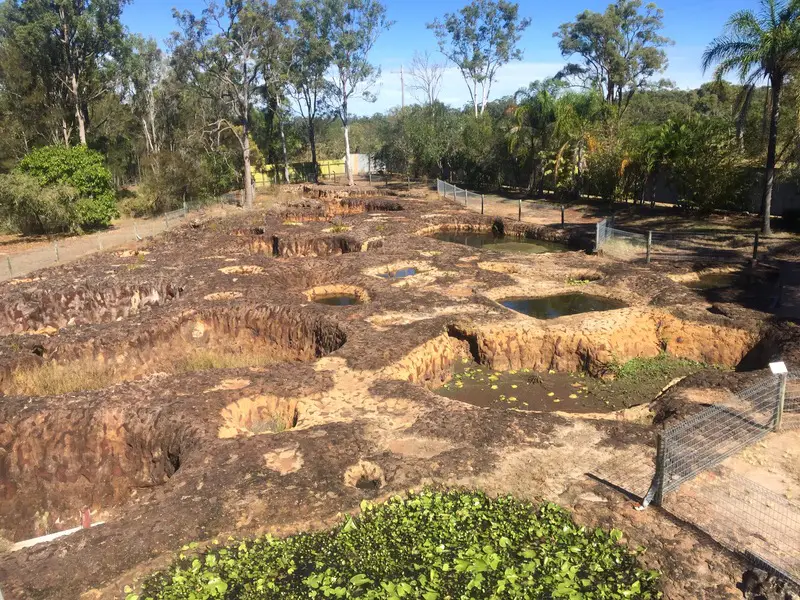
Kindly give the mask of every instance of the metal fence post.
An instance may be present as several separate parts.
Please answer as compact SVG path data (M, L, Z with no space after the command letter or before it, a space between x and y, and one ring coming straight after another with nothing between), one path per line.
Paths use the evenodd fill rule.
M663 436L659 433L657 440L657 449L655 483L656 487L653 501L656 505L661 506L663 502L664 484L664 466L665 457Z
M453 186L453 199L455 203L457 200L456 194L457 188L456 186Z
M481 213L483 216L484 212L484 194L481 194Z
M788 373L783 373L779 375L780 379L777 402L774 431L779 431L781 427L783 412L784 412L785 398Z
M518 200L518 221L520 221L521 223L522 217L522 201L520 197Z
M59 252L58 240L57 239L54 243L54 247L55 251L56 262L59 262L60 259Z
M651 259L652 237L652 231L648 231L647 241L646 258L646 263L650 265Z
M605 220L602 220L596 224L596 230L595 249L595 253L599 253L600 249L601 231L601 227Z
M464 193L465 203L465 207L467 207L468 201L468 192L465 188Z
M757 261L758 257L759 243L759 232L756 232L754 237L753 254L753 261Z
M165 224L165 228L168 229L169 227L168 217L168 213L165 213L164 216Z
M10 256L6 256L6 260L8 268L9 275L13 275L11 259L10 260Z
M185 218L188 214L187 204L185 200L183 202L183 210L184 216Z
M645 510L652 502L657 505L661 505L663 501L664 467L665 457L663 435L659 433L657 439L657 446L656 467L654 476L651 483L650 487L637 510Z

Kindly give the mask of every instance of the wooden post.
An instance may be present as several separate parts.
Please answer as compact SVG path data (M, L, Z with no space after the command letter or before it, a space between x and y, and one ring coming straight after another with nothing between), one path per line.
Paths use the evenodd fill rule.
M457 201L456 192L457 189L456 186L453 186L453 199L455 203Z
M165 228L168 229L169 229L168 213L165 213L164 216L165 224Z
M484 212L484 194L481 194L481 213L483 216Z
M410 178L407 174L407 189L410 190Z
M58 240L57 239L54 243L55 252L56 262L59 262L60 259L59 252Z
M465 207L467 207L468 201L468 192L465 188L464 193L465 203Z
M518 200L518 221L520 221L521 223L522 217L522 201L520 197Z
M368 154L368 172L369 184L372 185L372 171L371 154Z
M13 275L12 265L11 261L10 256L6 256L6 259L8 270L9 275Z
M648 231L647 243L646 256L646 264L650 264L651 260L652 238L652 231Z
M778 400L776 412L774 430L779 431L781 427L783 412L784 412L786 388L788 373L783 373L779 375L780 379Z
M563 204L562 204L560 208L561 214L561 222L562 228L565 224L565 208Z
M758 260L759 242L759 232L756 232L754 237L753 254L753 260L754 262Z

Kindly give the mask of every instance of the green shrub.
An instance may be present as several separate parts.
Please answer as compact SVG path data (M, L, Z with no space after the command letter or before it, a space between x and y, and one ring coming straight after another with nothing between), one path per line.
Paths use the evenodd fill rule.
M342 524L329 532L300 535L281 540L266 537L214 547L197 557L190 552L196 544L186 546L180 558L167 571L156 574L144 583L141 597L131 593L128 598L171 600L222 598L240 600L338 598L444 600L448 598L563 599L659 599L658 573L641 569L635 556L619 544L623 532L578 527L564 509L550 503L537 508L509 497L491 499L479 492L425 492L404 499L397 497L377 507L364 502L360 517L347 517Z
M74 230L77 224L75 209L78 193L74 188L61 184L43 188L36 179L30 176L17 173L0 176L0 221L5 221L11 230L27 234L36 233L45 233Z
M70 199L69 212L73 221L70 225L70 229L102 227L109 225L112 219L118 216L111 173L105 165L102 155L83 146L68 147L62 146L49 146L36 149L24 157L17 167L17 172L34 177L43 188L54 186L69 186L77 191L77 196Z

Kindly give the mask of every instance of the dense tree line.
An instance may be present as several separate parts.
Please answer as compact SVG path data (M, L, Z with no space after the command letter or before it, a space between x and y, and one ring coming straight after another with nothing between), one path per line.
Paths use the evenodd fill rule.
M477 189L520 188L532 196L552 194L564 199L591 195L613 200L652 202L658 186L669 185L686 207L699 210L744 208L755 187L762 185L764 228L769 231L770 204L778 165L783 178L793 178L798 158L797 70L800 65L800 0L756 0L755 10L736 13L698 61L714 75L714 81L687 92L660 78L667 64L662 10L638 0L615 0L603 12L584 11L553 34L567 65L550 79L523 84L515 95L491 100L492 85L501 66L524 57L519 39L530 23L517 4L504 0L476 0L430 24L444 62L427 52L415 54L407 86L418 102L371 117L355 117L350 109L355 98L374 99L379 71L369 56L381 32L392 26L379 0L217 0L200 13L175 12L175 30L164 51L155 41L127 32L119 19L127 0L4 0L0 8L0 168L0 219L20 230L43 231L103 226L116 214L106 191L88 193L74 182L93 176L112 187L136 186L118 206L133 215L164 210L186 200L213 196L234 188L244 189L245 204L253 203L252 173L272 166L283 181L290 181L290 163L305 163L304 175L315 180L318 161L356 152L371 154L383 168L414 177L445 177ZM450 107L439 101L444 69L449 63L461 73L471 101L465 107ZM65 164L61 178L49 179L41 174ZM730 73L740 79L735 85L721 79Z

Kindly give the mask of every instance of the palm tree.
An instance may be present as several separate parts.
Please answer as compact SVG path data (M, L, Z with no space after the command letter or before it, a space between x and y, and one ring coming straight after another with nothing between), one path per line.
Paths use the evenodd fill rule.
M514 123L508 134L510 151L521 156L523 160L530 159L532 167L527 190L529 195L533 195L537 173L541 171L542 153L548 149L556 118L555 109L557 93L562 84L551 79L541 82L537 81L530 84L528 88L520 90L515 94ZM544 185L544 175L542 171L539 181L539 195L543 195Z
M782 89L787 78L800 64L800 0L760 0L760 10L757 14L750 10L738 11L730 17L723 35L713 40L704 53L702 61L704 71L716 63L715 76L719 79L733 71L738 72L741 82L748 87L766 79L769 83L771 103L765 182L762 207L763 219L763 234L770 234L771 207L775 176L777 134Z

